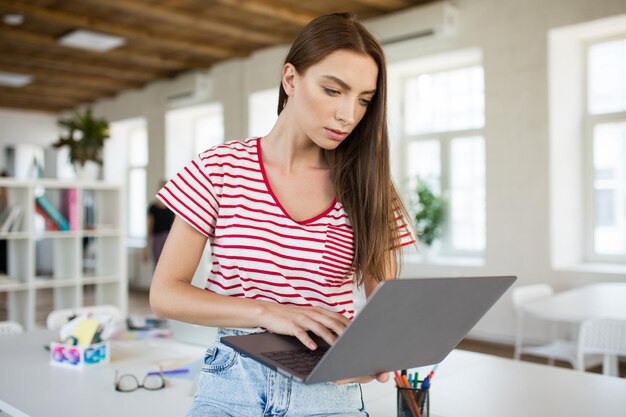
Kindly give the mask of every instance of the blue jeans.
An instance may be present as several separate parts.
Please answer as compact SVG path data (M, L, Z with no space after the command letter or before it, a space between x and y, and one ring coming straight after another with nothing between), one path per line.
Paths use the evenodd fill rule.
M198 389L187 417L292 417L329 416L344 417L369 416L365 411L360 384L354 383L338 385L330 382L310 385L303 384L281 374L239 353L219 342L222 336L247 334L243 331L230 329L219 329L215 344L207 349L202 370L198 383Z

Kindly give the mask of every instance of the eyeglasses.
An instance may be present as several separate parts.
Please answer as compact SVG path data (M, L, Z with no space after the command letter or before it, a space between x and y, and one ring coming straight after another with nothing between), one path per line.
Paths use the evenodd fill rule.
M140 388L156 391L165 387L165 380L162 373L162 368L157 372L150 372L145 375L141 384L135 375L129 374L123 374L118 377L118 371L115 372L115 390L121 392L132 392Z

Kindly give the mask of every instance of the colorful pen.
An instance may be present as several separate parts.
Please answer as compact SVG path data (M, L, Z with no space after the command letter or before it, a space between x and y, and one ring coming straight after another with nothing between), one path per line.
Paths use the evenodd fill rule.
M148 376L163 375L173 375L187 373L189 372L189 369L183 368L179 368L181 369L176 369L159 372L160 371L155 371L147 373Z
M409 409L410 408L414 410L414 414L418 417L422 417L421 411L419 406L414 396L407 391L404 391L407 393ZM408 384L408 380L406 375L402 375L401 377L402 387L410 389L410 385Z

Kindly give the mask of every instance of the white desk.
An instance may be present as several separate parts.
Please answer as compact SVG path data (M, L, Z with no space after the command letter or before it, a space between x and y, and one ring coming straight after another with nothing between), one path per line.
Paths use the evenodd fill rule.
M0 337L0 408L14 417L44 417L61 416L65 417L160 416L184 416L192 401L193 379L166 378L168 386L158 391L139 390L129 393L121 393L114 390L114 378L116 369L123 373L133 373L141 380L146 372L157 370L159 362L173 361L188 362L203 358L205 349L168 340L144 340L117 342L111 344L111 364L80 371L51 365L49 361L49 353L43 347L55 337L55 332L45 331L33 331L26 334Z
M550 297L524 303L522 307L524 312L539 318L547 320L574 323L580 323L586 319L601 318L610 318L626 320L626 283L599 283L582 286L558 293Z
M42 331L0 338L0 407L15 417L93 417L184 416L192 400L192 381L169 378L166 389L152 392L141 389L131 393L117 393L113 387L114 369L141 374L154 369L156 362L171 359L186 359L203 358L204 349L165 340L150 342L139 341L112 346L112 363L108 366L81 371L53 366L48 363L48 352L42 348L53 336L52 332ZM436 417L556 416L581 417L585 416L623 417L626 409L626 379L615 378L505 359L470 352L454 350L442 363L433 382L431 393L431 416ZM372 417L396 417L395 406L396 397L394 385L391 381L385 384L374 382L363 386L366 408ZM430 368L420 369L422 377Z
M626 379L581 372L573 370L517 361L471 352L455 350L442 362L431 386L431 417L532 417L587 417L591 416L614 417L624 417L626 408ZM395 407L396 395L393 383L382 384L375 382L363 386L366 408L372 417L395 417ZM419 373L425 376L426 368Z

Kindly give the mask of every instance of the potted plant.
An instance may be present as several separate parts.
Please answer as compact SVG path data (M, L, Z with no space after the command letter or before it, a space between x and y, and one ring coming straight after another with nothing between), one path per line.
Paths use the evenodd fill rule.
M442 231L442 226L445 219L445 203L443 198L434 194L428 184L423 179L417 178L416 194L417 200L414 205L414 212L415 226L419 241L426 247L426 251L437 239L441 237Z
M62 135L53 145L56 149L65 146L69 147L69 160L74 166L79 177L86 170L90 170L93 172L95 164L96 179L103 161L102 156L105 139L109 138L109 123L104 119L98 119L93 117L92 108L87 108L83 114L74 110L72 118L59 120L58 124L67 130L65 136Z

